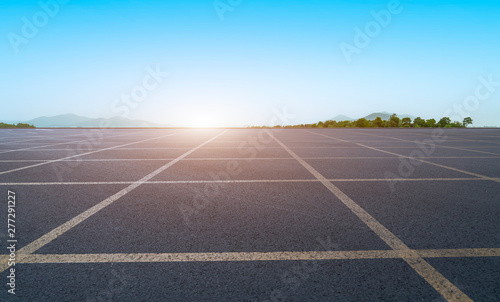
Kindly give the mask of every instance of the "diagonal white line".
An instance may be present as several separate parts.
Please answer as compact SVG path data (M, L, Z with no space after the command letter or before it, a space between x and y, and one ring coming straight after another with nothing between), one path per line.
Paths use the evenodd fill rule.
M301 158L285 145L270 133L267 129L266 132L306 169L313 175L345 205L357 216L385 242L405 261L446 299L449 301L472 301L470 298L447 279L414 251L409 248L406 244L373 217L315 169Z
M173 165L183 158L224 134L228 130L225 130L214 137L183 154L174 160L147 175L99 203L68 221L20 249L18 251L19 254L31 254L79 224L133 190ZM0 273L10 267L8 261L2 261L0 264Z

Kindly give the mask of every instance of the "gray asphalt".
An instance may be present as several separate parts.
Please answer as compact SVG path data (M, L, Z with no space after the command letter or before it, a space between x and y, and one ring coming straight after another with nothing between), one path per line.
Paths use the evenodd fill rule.
M0 129L0 192L4 201L0 213L0 254L7 255L7 190L16 192L16 236L18 250L166 164L171 166L37 250L33 254L184 253L342 251L390 251L390 247L305 168L262 129L90 129L12 130ZM272 129L272 134L412 249L500 249L500 129L446 129L443 134L431 129ZM0 301L446 301L443 297L403 259L374 259L184 262L16 263L16 296L7 292L7 270L1 273ZM500 258L496 254L482 257L433 257L424 259L474 301L500 301ZM176 158L221 133L219 137L174 163ZM424 163L397 154L422 159Z

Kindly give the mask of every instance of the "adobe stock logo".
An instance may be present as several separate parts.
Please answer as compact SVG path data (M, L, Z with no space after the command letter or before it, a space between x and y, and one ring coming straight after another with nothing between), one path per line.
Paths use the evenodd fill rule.
M154 68L150 66L146 67L147 74L143 77L141 85L136 85L131 89L129 94L122 94L120 99L116 100L112 103L111 110L116 113L119 113L119 116L124 118L129 116L131 109L135 109L138 105L146 100L151 92L158 88L160 84L162 84L167 77L168 73L161 70L159 65Z
M392 21L394 15L398 15L404 10L399 0L392 0L387 4L386 8L377 12L372 10L370 13L374 19L368 22L367 22L363 28L355 27L354 30L355 33L352 44L345 42L340 42L340 47L345 59L348 63L352 63L352 56L355 54L360 54L362 50L369 46L374 38L380 35L382 29L387 27Z
M481 75L478 79L479 82L476 86L473 94L471 94L464 99L461 103L457 103L453 104L453 109L447 110L444 114L444 116L450 116L454 120L461 120L468 116L471 116L474 112L478 110L480 106L480 102L490 99L500 86L500 81L495 81L493 74L489 74L487 78Z
M60 11L60 7L70 2L70 0L49 0L45 2L43 1L38 2L40 9L33 14L31 18L23 17L21 18L22 24L21 28L20 33L8 32L7 37L13 49L16 54L20 52L20 46L24 44L28 44L30 40L34 39L38 34L40 29L44 27L49 23L50 19L55 17Z
M231 12L243 2L243 0L215 0L212 4L221 22L224 21L224 16L227 12Z

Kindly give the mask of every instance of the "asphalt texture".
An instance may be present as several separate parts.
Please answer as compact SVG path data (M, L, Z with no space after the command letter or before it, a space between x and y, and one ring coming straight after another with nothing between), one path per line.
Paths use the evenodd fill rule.
M0 269L0 301L448 301L454 300L432 282L446 280L450 291L463 293L462 301L500 301L500 129L490 129L113 129L0 129ZM402 254L396 253L385 235L385 230L434 269L440 277L419 272ZM304 255L335 251L335 258L296 260L286 252ZM14 224L8 227L8 191L16 196ZM16 266L6 266L13 238L16 248ZM9 273L15 268L15 295L8 292ZM231 259L213 259L214 255L230 255ZM366 216L355 210L350 201L366 212ZM16 237L10 237L8 229L14 227ZM252 252L264 258L252 259ZM264 259L269 254L278 255L272 259Z

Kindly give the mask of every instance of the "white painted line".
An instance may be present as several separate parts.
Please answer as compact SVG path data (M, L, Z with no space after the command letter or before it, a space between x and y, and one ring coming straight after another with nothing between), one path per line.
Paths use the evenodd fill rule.
M469 297L453 284L414 251L409 248L406 244L379 222L332 183L280 141L270 133L267 129L266 132L304 167L312 174L345 205L387 244L437 291L448 301L472 301Z
M358 250L356 251L291 251L269 252L232 252L210 253L124 253L102 254L32 254L28 255L18 254L18 263L34 264L45 263L137 263L144 262L161 263L184 262L225 262L229 261L233 262L250 261L302 261L335 260L378 259L400 259L399 253L394 250ZM465 258L472 257L500 257L500 248L473 248L471 249L447 249L425 250L415 250L411 251L423 258L432 258L455 257Z
M351 146L347 147L343 146L331 146L329 147L289 147L295 150L300 149L318 149L325 150L348 149L363 149L363 147L357 146ZM189 150L191 147L155 147L149 148L143 147L145 148L119 148L116 150L140 150L138 151L147 150ZM50 151L67 151L67 149L59 148L38 148L35 150L22 150L27 152ZM203 150L238 150L237 146L233 147L204 147ZM436 148L444 149L448 148L452 148L466 151L470 151L474 152L474 150L464 149L462 148L473 148L470 146L453 147L447 146L436 146ZM403 147L387 146L378 146L379 148L392 149L414 149L414 146ZM495 146L474 146L474 148L500 148ZM262 149L281 149L281 147L262 147ZM481 153L490 154L485 151L475 150ZM493 153L489 155L495 155L500 156L500 153ZM5 151L19 151L17 150L2 150ZM252 149L247 147L244 149ZM308 144L305 141L304 144Z
M425 249L416 251L421 257L426 258L438 258L459 257L457 258L466 257L500 257L500 248L466 248L464 249Z
M62 162L119 162L142 161L166 161L176 159L174 158L105 158L103 159L69 159L59 160ZM402 156L379 156L377 157L301 157L306 160L356 160L377 159L375 160L384 159L397 159ZM222 157L220 158L186 158L181 161L230 161L234 160L239 161L248 161L248 158L228 157ZM444 156L442 157L430 156L426 159L500 159L500 156L474 156L466 157ZM47 159L41 159L39 160L0 160L0 163L19 163L42 162L49 160ZM291 157L264 157L260 158L256 157L251 159L252 161L265 160L289 160L294 159Z
M317 179L257 179L255 180L193 180L159 181L147 181L142 184L146 185L167 184L202 184L221 183L228 184L251 183L287 183L310 182L321 182ZM43 186L66 185L104 185L127 184L135 183L132 181L105 181L103 182L42 182L0 183L0 186ZM486 181L490 179L478 178L395 178L390 181L413 182L428 181L432 182L439 181ZM331 182L385 182L388 180L384 178L376 178L372 179L326 179Z
M166 147L164 148L160 147L156 147L158 148L119 148L115 150L121 151L121 150L125 151L130 150L137 150L141 151L150 150L164 151L165 150L187 150L191 149L191 147L179 148L174 148ZM30 152L49 151L65 151L68 149L58 148L39 148L41 149L31 150L26 150L26 152ZM98 148L93 149L97 151Z
M18 251L19 254L31 254L52 241L95 214L130 192L173 165L183 158L224 134L228 130L225 130L217 135L178 157L177 159L170 162L147 175L99 203L68 221L20 249ZM2 261L0 264L0 273L10 267L8 261Z
M397 253L391 250L381 251L330 251L308 252L238 252L212 253L152 253L130 254L64 254L60 255L54 254L49 255L35 254L18 256L19 258L18 263L96 263L139 262L211 262L215 261L219 262L226 261L282 261L305 260L322 260L345 259L373 259L398 258Z

